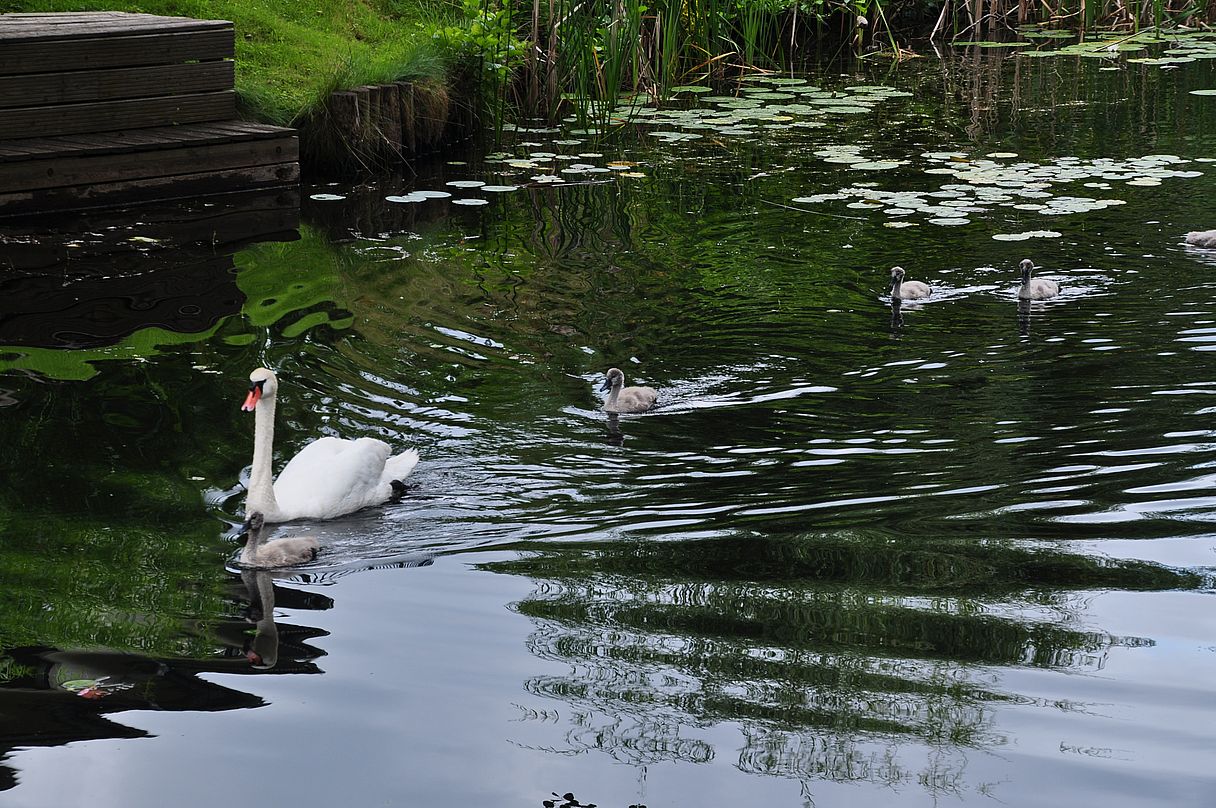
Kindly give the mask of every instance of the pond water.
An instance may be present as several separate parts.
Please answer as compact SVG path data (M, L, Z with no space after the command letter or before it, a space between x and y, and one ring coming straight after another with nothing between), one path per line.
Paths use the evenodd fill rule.
M8 595L0 606L0 804L24 806L213 806L236 798L291 805L539 805L555 793L598 805L1203 805L1216 785L1209 759L1216 748L1216 368L1216 252L1186 247L1184 233L1216 226L1216 96L1216 60L1158 64L974 50L897 66L866 64L760 90L828 113L698 98L599 142L571 132L517 132L498 155L450 154L418 175L306 186L300 225L270 215L288 200L219 202L191 214L257 229L192 247L175 217L4 226L1 411L0 569ZM240 410L250 370L263 363L280 373L278 463L318 435L375 436L423 455L403 498L338 520L286 528L321 540L321 557L295 571L244 573L234 564L251 448L252 419ZM655 412L608 420L596 389L610 365L662 391ZM1016 266L1026 256L1064 289L1058 300L1018 307ZM892 310L885 288L893 264L934 287L930 300Z

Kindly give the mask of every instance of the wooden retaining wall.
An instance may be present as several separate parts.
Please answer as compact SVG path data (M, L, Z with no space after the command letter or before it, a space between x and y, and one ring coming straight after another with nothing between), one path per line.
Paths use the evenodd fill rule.
M434 152L446 145L472 136L478 126L471 97L454 97L444 86L407 82L388 83L332 93L324 108L300 125L305 160L323 165L381 167Z
M294 130L236 120L233 78L234 28L230 22L114 12L0 15L0 216L171 198L183 198L242 190L293 187L299 180L299 142Z

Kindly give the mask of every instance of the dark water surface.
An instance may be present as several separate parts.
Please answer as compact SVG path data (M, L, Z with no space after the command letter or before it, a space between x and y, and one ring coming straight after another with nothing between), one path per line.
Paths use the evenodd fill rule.
M1188 90L1216 87L1216 60L1172 66L1022 58L992 52L817 76L823 86L878 84L910 91L871 112L675 142L625 131L605 144L571 134L520 134L507 153L558 152L583 165L631 162L551 189L528 179L536 171L454 154L419 177L316 185L306 197L300 233L191 248L172 226L79 220L63 239L6 224L0 359L0 580L0 805L538 805L556 791L602 805L1210 805L1216 744L1216 369L1216 252L1184 247L1184 232L1216 227L1216 101ZM241 573L234 563L253 424L239 409L250 369L264 363L280 373L279 464L318 434L379 437L423 454L404 499L328 523L296 525L322 540L321 558L291 573ZM1060 215L1002 204L996 182L979 202L938 169L967 159L1126 175L1054 180L1048 195L1123 201ZM794 202L862 183L971 205L969 224L933 224L942 214L886 214L848 199ZM594 388L609 365L662 390L658 411L608 422ZM1029 256L1065 289L1060 299L1018 312L1016 261ZM883 292L892 264L936 287L931 301L893 312ZM854 168L815 155L827 146L859 146L871 160L908 161L893 170ZM442 189L489 205L384 202L413 189ZM499 193L444 185L467 179L529 187ZM238 200L240 222L275 205ZM1039 230L1060 234L1008 242L991 237ZM1143 182L1154 166L1183 174Z

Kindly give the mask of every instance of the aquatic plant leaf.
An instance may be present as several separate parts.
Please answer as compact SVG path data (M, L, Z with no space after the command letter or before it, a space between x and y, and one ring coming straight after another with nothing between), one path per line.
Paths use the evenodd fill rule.
M1007 41L1003 42L999 41L954 41L950 44L955 47L1001 48L1010 48L1033 47L1033 43L1027 42Z

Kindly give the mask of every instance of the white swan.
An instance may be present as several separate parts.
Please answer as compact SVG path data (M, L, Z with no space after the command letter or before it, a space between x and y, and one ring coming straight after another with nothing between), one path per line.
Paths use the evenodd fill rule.
M1211 230L1207 231L1194 231L1186 234L1186 243L1190 245L1205 248L1216 248L1216 230Z
M906 300L915 300L927 298L931 295L931 288L925 283L918 281L904 281L905 271L902 267L896 266L891 269L891 289L890 294L893 299Z
M1052 298L1059 294L1059 285L1054 281L1046 279L1031 278L1031 273L1034 268L1033 262L1029 259L1024 259L1020 262L1021 284L1018 291L1018 297L1022 300L1044 300Z
M608 398L602 407L603 411L611 413L638 413L651 409L655 404L658 394L653 388L646 386L638 386L624 387L624 374L619 368L612 368L607 371L604 383L601 387L601 391L611 391Z
M274 419L278 379L272 371L259 367L251 373L249 392L241 410L255 412L255 434L253 459L246 505L246 514L260 513L266 522L281 522L297 519L329 519L384 502L405 488L401 482L412 470L420 458L417 451L410 449L392 457L390 447L383 441L366 437L351 441L329 436L319 438L306 446L289 462L275 480L272 467Z
M300 564L315 559L319 551L319 544L315 538L306 536L296 537L286 537L265 541L264 517L261 512L255 511L249 514L247 540L239 556L239 562L244 566L258 568L279 567Z

